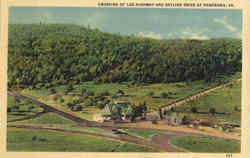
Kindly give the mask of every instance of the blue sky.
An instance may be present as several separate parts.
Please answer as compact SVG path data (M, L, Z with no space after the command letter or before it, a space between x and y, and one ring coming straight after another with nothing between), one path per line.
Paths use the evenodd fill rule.
M242 30L242 10L232 10L218 9L214 10L198 9L183 9L163 8L159 9L153 8L84 8L70 7L66 8L62 7L9 7L9 23L21 23L25 24L34 23L38 23L41 21L45 23L69 24L88 25L92 28L96 28L106 32L126 34L132 34L158 39L171 39L175 38L196 39L206 39L220 37L224 37L241 38Z

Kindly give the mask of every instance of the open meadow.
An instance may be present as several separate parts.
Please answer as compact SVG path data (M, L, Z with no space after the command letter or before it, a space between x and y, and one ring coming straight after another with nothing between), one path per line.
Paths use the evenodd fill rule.
M228 140L215 138L201 137L177 137L179 138L174 138L170 140L170 143L176 146L184 149L190 152L194 152L205 153L209 152L216 153L236 153L240 152L240 141L232 140Z
M92 136L88 136L77 134L68 133L43 130L18 129L17 129L10 128L8 129L7 146L7 151L38 151L47 152L51 151L56 152L54 151L60 152L58 151L69 152L80 152L78 151L85 152L83 151L90 152L126 152L130 151L137 152L156 152L156 150L132 144L125 143L96 137Z

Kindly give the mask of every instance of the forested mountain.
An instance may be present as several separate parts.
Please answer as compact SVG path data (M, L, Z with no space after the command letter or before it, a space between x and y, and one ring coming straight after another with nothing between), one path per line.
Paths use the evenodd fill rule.
M237 71L241 71L242 45L241 40L235 39L222 38L206 40L186 40L182 39L170 40L160 40L138 37L134 35L129 36L107 33L87 27L75 25L51 24L9 24L9 45L8 68L8 83L9 87L23 87L30 86L39 88L53 86L61 84L76 83L93 80L97 82L123 82L123 81L148 83L171 82L203 79L210 81L217 76L231 74Z

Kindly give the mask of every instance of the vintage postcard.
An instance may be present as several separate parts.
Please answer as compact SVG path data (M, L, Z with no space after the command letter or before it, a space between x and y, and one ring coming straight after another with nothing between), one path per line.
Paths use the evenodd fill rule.
M16 1L11 0L1 6L6 9L1 12L1 41L2 57L1 83L2 131L2 153L8 157L15 157L20 155L34 157L126 157L130 156L143 157L212 157L247 157L249 148L247 123L249 110L247 87L248 76L247 67L248 58L247 53L248 47L246 42L249 34L247 28L248 3L243 4L237 1L107 1L57 1L53 2L33 0L25 1L20 0Z

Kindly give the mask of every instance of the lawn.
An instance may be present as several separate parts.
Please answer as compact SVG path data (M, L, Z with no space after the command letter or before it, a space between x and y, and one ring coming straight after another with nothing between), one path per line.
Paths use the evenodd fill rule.
M20 129L9 128L7 134L7 151L39 151L43 152L47 151L51 151L76 152L156 152L156 150L132 144L129 144L102 138L91 136L87 136L78 134L74 134L61 132L57 132L44 130L40 130Z
M236 153L240 152L240 141L233 140L229 140L217 138L203 137L185 136L187 137L180 137L172 138L170 141L170 143L176 146L191 152L204 152L223 153Z
M14 96L12 96L8 95L8 101L7 108L11 108L12 110L7 112L7 120L9 121L19 119L25 118L29 116L32 116L38 113L43 111L43 109L32 103L27 100L16 100Z
M57 114L51 113L48 113L44 114L38 117L32 119L21 121L10 123L12 124L16 124L21 125L19 124L26 125L48 125L46 126L55 125L74 125L76 124L72 121L61 116Z
M45 98L50 94L49 89L45 88L43 89L38 89L40 90L36 89L26 89L22 90L22 93L25 94L30 94L32 97L37 98Z

